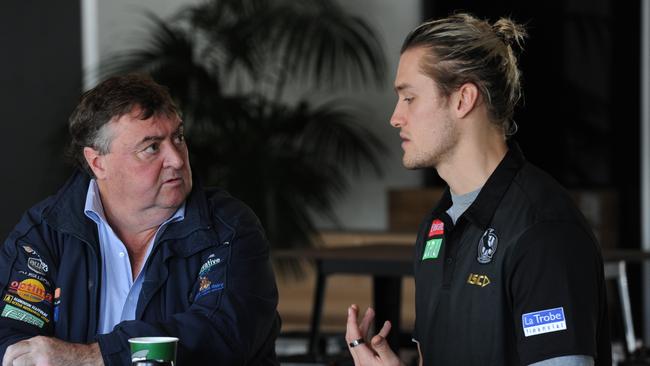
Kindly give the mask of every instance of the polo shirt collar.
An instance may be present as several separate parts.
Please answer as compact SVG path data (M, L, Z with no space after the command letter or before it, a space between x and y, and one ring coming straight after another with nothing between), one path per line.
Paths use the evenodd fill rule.
M488 228L495 211L514 178L526 161L521 150L516 142L512 141L508 141L508 150L506 154L495 170L490 176L482 188L476 199L462 215L473 224L484 230ZM440 217L452 204L451 196L449 187L447 187L442 197L433 212L435 217Z

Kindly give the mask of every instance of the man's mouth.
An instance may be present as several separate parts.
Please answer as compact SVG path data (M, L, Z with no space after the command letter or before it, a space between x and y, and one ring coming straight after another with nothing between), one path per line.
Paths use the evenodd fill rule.
M163 184L170 184L174 183L179 182L182 180L180 177L174 177L176 178L171 178L164 181Z

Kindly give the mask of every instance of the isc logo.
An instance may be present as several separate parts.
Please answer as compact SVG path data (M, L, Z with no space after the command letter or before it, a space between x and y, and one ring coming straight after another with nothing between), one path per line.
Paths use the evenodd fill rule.
M482 275L471 273L470 273L468 278L467 281L468 284L484 287L490 284L490 280L488 276L486 275Z

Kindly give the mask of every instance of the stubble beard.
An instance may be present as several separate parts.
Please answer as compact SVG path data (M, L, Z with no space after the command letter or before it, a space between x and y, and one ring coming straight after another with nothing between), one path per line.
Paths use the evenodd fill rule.
M423 146L410 154L404 153L403 160L404 167L410 170L426 168L435 168L440 164L448 159L452 154L456 146L459 139L459 134L451 118L447 117L442 121L442 125L437 129L428 132L437 136L435 146Z

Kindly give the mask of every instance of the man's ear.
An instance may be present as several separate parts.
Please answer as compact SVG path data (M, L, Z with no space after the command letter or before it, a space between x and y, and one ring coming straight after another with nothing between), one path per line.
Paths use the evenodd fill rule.
M97 179L101 179L105 176L104 155L101 154L96 150L90 147L84 147L83 151L84 157L88 165Z
M454 111L458 118L463 118L466 116L477 106L479 97L479 91L477 86L473 83L468 82L460 86L458 90L454 94Z

